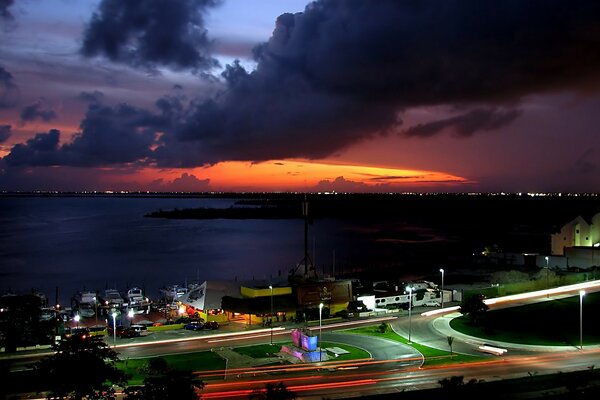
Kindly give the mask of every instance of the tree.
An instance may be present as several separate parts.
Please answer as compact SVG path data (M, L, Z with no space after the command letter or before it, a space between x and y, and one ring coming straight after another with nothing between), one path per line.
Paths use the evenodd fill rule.
M118 359L117 353L108 347L101 337L92 337L85 335L75 335L64 339L54 346L55 354L34 364L34 370L37 380L42 388L49 391L48 398L73 399L82 399L86 397L92 399L114 399L114 391L111 384L121 384L125 382L125 374L116 367L115 363Z
M288 390L283 381L278 383L268 383L264 390L257 389L252 392L249 397L252 400L291 400L296 399L296 394L293 392Z
M51 342L51 335L55 321L41 321L40 318L43 301L39 296L32 294L27 295L11 296L3 296L0 300L0 307L2 311L0 315L0 347L5 347L6 352L15 352L17 347L24 346L29 346L39 344L46 344Z
M384 334L388 331L390 327L388 323L384 322L382 322L377 328L380 333Z
M484 303L485 297L484 295L475 295L468 298L461 304L459 312L470 317L473 324L477 325L478 323L488 310L490 308Z
M451 336L447 336L447 341L450 348L450 354L452 360L453 352L452 347L454 339L455 338Z
M199 398L198 391L204 388L204 383L196 379L192 372L185 371L181 371L170 368L163 358L154 358L149 361L145 370L148 375L144 380L144 386L130 387L124 390L125 400L195 400Z

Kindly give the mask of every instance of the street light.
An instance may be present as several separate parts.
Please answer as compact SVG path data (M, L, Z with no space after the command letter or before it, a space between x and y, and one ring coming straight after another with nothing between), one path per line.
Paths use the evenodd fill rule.
M95 295L93 298L95 305L95 312L96 322L95 326L97 329L98 325L98 305L97 298Z
M80 315L78 314L76 314L74 318L74 319L76 322L76 328L78 329L79 327Z
M439 270L441 273L441 308L444 308L444 271L445 273L444 269L439 269Z
M132 325L134 314L134 310L130 308L128 311L128 317L130 321L130 326Z
M580 290L579 294L580 296L580 350L584 349L583 348L582 341L582 336L583 327L582 320L583 314L582 310L583 298L585 294L585 292L584 290Z
M321 342L322 332L322 310L324 305L325 304L321 303L319 305L319 349L320 361L322 361L322 346Z
M117 313L113 311L112 315L113 323L113 328L114 340L113 345L114 343L114 347L116 347L116 319Z
M547 283L546 288L548 291L549 287L549 257L547 256L545 256L546 266L546 279ZM549 292L547 292L547 299L549 296Z
M270 293L270 344L273 345L273 286L271 285L269 285Z
M409 323L408 340L409 345L411 342L411 335L412 315L412 294L413 288L407 285L406 290L409 291Z

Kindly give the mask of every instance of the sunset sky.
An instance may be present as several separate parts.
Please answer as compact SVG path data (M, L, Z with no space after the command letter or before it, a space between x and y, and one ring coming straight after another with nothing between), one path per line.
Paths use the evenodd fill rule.
M327 0L312 2L297 0L99 0L0 0L0 190L260 191L443 192L526 192L531 191L600 192L600 3L596 1L473 1Z

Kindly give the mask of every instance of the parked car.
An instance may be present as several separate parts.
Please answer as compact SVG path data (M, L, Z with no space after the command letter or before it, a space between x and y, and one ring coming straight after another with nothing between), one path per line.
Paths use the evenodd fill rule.
M204 324L204 328L207 329L215 330L219 328L219 323L215 321L209 321Z
M192 321L184 325L184 329L189 330L197 331L199 330L203 330L204 328L204 323L203 323L199 321Z
M84 339L89 338L90 336L90 331L88 328L82 327L78 327L80 328L75 328L67 329L65 332L65 337L78 337Z
M439 307L440 305L440 303L436 300L428 300L422 305L429 307Z
M135 329L129 328L126 329L120 332L122 333L117 332L119 337L122 338L131 338L138 337L140 336L140 332Z

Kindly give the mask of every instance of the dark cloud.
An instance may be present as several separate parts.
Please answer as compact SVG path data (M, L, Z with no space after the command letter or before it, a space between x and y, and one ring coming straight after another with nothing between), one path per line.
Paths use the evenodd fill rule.
M52 120L56 118L57 116L55 111L51 109L45 108L41 101L36 102L23 108L20 114L21 121L28 122L40 119L47 122Z
M599 168L597 161L597 156L595 156L595 152L594 148L589 148L577 159L572 167L569 172L573 174L580 175L586 175L588 176L594 174Z
M333 192L333 191L342 193L349 192L362 192L369 191L370 187L364 183L348 180L346 180L343 176L339 176L332 181L327 179L319 181L319 183L312 189L315 191L322 192L326 191Z
M139 109L126 104L122 104L112 107L92 103L88 108L86 115L80 126L81 130L71 142L58 146L59 133L55 129L47 134L40 134L25 144L14 145L9 155L3 158L9 166L30 164L37 165L96 166L115 164L138 163L145 163L147 158L151 153L150 148L155 142L157 135L164 127L169 125L168 116L164 114L153 114L145 110ZM53 146L45 148L43 152L39 151L37 143L43 139L48 142L52 139Z
M9 8L13 5L14 1L15 0L0 0L0 18L9 19L7 20L12 20L15 18L9 10Z
M472 1L327 0L310 3L303 13L280 15L270 40L254 48L256 70L248 72L238 62L226 67L222 75L225 89L214 96L185 103L177 97L158 100L158 114L123 106L112 108L96 106L88 111L79 136L58 150L59 159L71 165L144 162L167 167L190 167L230 160L259 161L299 157L314 159L329 156L366 138L398 132L403 110L424 106L442 105L471 111L459 116L408 128L409 135L431 136L447 128L464 137L480 131L502 128L519 116L519 110L506 108L506 103L518 108L520 98L537 93L599 87L600 79L600 1L508 0L500 2ZM206 54L208 41L201 16L215 1L165 1L131 2L104 0L86 30L83 52L88 55L105 55L113 60L136 65L202 69L213 62Z
M104 98L104 94L101 92L96 90L92 92L83 91L79 94L78 98L83 101L91 103L101 103Z
M33 138L28 140L25 144L17 144L12 147L10 154L2 159L8 166L42 166L58 164L57 154L60 136L60 131L53 129L45 133L38 133Z
M11 133L11 125L0 125L0 143L2 143L4 142L10 137Z
M5 69L0 65L0 109L14 107L17 102L18 90L17 85L14 83L12 74Z
M162 179L157 179L150 184L148 190L154 191L177 192L205 192L210 190L210 179L199 179L194 174L182 173L180 177L176 178L172 181L166 182Z
M210 56L211 41L208 39L204 21L204 13L221 2L217 0L150 0L138 1L102 0L85 31L81 52L86 56L104 56L112 61L149 69L163 66L177 70L182 69L197 71L207 70L218 65L217 61Z
M452 130L457 136L464 137L471 137L475 132L484 131L496 130L511 123L521 114L521 110L501 110L494 108L488 108L486 109L475 109L464 114L411 127L404 132L406 136L430 137L439 133L447 129Z
M431 105L446 105L466 107L474 110L456 119L419 128L431 131L438 126L451 126L459 135L468 136L481 129L496 129L509 123L519 115L519 111L496 109L496 104L518 103L519 98L530 94L554 90L575 89L600 79L600 31L596 22L600 19L600 3L589 1L570 3L559 1L542 2L519 0L496 2L457 1L381 1L332 0L310 3L303 13L285 14L279 17L271 39L255 49L257 69L249 73L238 64L229 65L223 73L228 89L219 96L193 105L176 131L164 137L164 145L157 149L156 156L163 165L184 166L228 160L260 160L295 157L321 158L371 136L396 131L401 122L399 113L408 108ZM185 156L186 151L196 151L196 157Z

